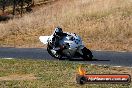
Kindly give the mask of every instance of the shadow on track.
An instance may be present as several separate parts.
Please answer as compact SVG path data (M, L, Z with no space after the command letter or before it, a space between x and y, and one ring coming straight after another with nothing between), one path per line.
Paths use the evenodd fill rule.
M68 61L111 61L109 60L101 60L97 59L89 60L77 59L72 59Z

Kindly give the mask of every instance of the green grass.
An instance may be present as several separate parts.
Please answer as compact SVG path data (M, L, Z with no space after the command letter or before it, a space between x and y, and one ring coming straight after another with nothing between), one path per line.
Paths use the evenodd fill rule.
M32 74L32 77L33 75L35 79L32 79L28 80L28 78L26 79L16 80L12 78L13 79L9 81L9 80L6 81L0 80L0 87L1 88L104 88L108 87L115 88L131 88L132 86L132 82L130 85L118 84L90 84L80 85L76 83L76 75L78 72L78 68L80 64L78 63L66 61L58 61L40 60L18 60L20 59L14 60L8 60L0 59L0 78L1 79L1 77L6 77L10 79L10 75L18 75L22 76L30 74ZM118 73L129 73L131 76L132 70L131 68L127 68L125 67L121 68L106 66L101 66L86 64L81 64L86 70L88 74L95 74Z

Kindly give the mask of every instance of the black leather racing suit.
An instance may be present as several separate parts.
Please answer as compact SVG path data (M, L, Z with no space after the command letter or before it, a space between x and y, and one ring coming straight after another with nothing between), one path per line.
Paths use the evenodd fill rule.
M54 47L58 47L59 46L59 42L63 37L69 35L66 33L61 33L63 32L59 33L54 33L53 37L54 36L52 39Z

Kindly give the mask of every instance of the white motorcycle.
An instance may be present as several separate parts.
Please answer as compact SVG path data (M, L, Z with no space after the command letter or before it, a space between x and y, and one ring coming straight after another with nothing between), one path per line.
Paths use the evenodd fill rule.
M47 44L47 50L49 54L53 57L58 59L62 59L66 58L70 60L71 59L76 58L80 58L80 57L84 59L82 60L92 60L93 56L91 51L85 47L80 36L79 36L74 33L67 33L68 35L63 37L60 41L59 39L59 45L61 45L57 48L55 48L54 44L53 46L53 42L52 40L54 36L53 37L53 33L51 36L41 36L39 37L40 41L44 44Z

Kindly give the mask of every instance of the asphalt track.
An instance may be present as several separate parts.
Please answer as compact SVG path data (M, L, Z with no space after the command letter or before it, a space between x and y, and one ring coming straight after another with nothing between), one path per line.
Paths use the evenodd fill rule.
M78 58L73 58L75 59L71 61L79 63L92 64L106 65L119 66L123 66L132 67L132 52L121 52L105 51L92 51L94 56L94 58L98 59L94 61L84 61ZM36 59L40 60L39 59L43 60L47 59L45 60L56 60L56 59L50 56L46 50L47 49L41 48L0 48L0 58L11 59L11 58L20 59L34 59L38 60Z

